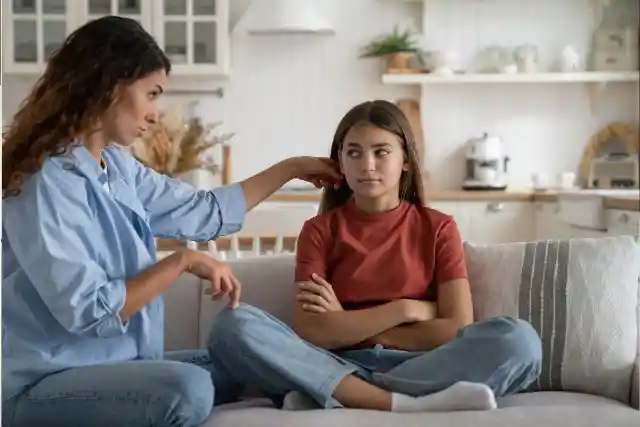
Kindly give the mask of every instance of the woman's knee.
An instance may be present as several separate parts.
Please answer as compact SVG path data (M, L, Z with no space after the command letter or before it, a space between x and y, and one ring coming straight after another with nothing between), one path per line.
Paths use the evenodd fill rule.
M153 403L164 418L173 421L168 425L197 426L204 422L210 414L214 404L215 390L210 372L205 369L193 364L180 362L165 362L162 367L163 372L159 374L157 383L152 385L150 391L154 401Z
M237 345L239 343L245 342L254 334L255 330L261 328L264 323L271 320L269 315L263 311L249 304L241 303L236 309L226 308L219 313L216 317L212 328L210 332L208 345L210 352L214 349L219 350L224 347Z

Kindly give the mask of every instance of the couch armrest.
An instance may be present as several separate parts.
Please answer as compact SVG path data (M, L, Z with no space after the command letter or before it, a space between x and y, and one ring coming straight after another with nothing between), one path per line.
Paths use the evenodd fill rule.
M636 358L634 369L632 377L631 390L630 403L632 407L640 411L640 354Z

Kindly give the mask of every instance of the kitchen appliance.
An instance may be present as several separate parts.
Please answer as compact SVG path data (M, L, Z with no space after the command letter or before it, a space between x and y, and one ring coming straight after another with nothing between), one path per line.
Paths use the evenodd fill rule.
M588 181L588 187L604 189L611 188L639 188L640 184L640 173L638 153L610 153L596 158L591 163Z
M466 176L462 186L463 190L504 190L508 187L506 181L507 175L507 166L509 159L504 153L503 141L498 137L484 133L482 137L470 139L466 145Z

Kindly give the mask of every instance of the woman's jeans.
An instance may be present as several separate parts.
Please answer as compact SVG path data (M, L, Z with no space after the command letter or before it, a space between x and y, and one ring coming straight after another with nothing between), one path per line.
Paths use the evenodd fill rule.
M541 341L535 329L525 321L510 317L495 317L469 325L459 331L457 338L429 352L411 352L387 349L378 346L368 349L346 351L333 353L309 344L297 336L291 328L262 310L243 303L235 310L224 310L216 318L208 350L237 380L259 388L272 397L277 404L287 392L295 390L303 393L317 402L319 406L327 408L341 406L331 395L345 376L353 374L386 390L414 396L427 395L444 389L459 381L484 383L491 388L497 397L522 391L537 379L541 368Z
M143 427L196 427L208 418L214 404L214 383L215 387L215 403L220 404L235 400L244 388L240 383L235 382L223 367L211 362L206 350L191 350L166 353L164 360L143 360L71 369L48 376L22 394L3 403L3 427L124 427L128 426Z

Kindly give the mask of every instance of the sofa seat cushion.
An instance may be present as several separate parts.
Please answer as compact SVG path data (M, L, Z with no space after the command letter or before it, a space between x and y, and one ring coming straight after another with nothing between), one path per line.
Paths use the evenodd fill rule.
M640 423L640 412L611 399L585 394L562 392L539 392L517 395L499 400L500 409L492 411L481 411L400 414L384 412L347 409L317 410L311 411L283 411L273 408L268 400L258 399L217 407L203 427L343 427L393 427L398 424L404 427L460 427L464 426L483 427L587 427L598 426L637 427Z

